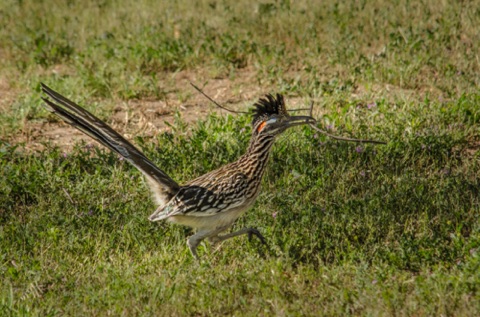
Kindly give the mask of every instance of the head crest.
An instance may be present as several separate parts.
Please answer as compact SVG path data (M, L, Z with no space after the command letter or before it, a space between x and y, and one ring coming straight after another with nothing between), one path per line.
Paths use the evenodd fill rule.
M254 125L259 120L263 120L268 117L274 114L284 116L289 116L286 110L285 105L284 98L282 94L277 94L275 98L272 94L268 94L264 97L259 99L259 101L254 104L252 125Z

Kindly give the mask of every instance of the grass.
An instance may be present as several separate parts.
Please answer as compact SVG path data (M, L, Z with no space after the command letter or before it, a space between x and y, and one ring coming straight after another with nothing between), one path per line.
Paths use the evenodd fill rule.
M326 2L315 6L309 2L227 2L211 1L164 3L153 1L101 1L68 2L52 1L7 1L0 4L0 55L4 61L0 73L0 109L0 316L112 315L143 316L201 315L450 316L477 316L480 311L480 166L479 161L480 75L478 30L480 11L474 2L462 4L428 1L422 3L371 1ZM218 250L206 244L200 248L201 263L194 262L185 243L190 229L167 224L150 223L146 217L155 209L140 173L109 151L79 142L73 148L45 142L43 150L30 151L34 128L44 131L60 125L40 105L39 82L44 82L73 98L109 122L114 104L179 99L186 103L196 100L193 91L179 80L181 74L210 86L225 79L233 84L227 94L243 101L235 106L244 107L265 92L282 92L301 105L315 100L320 125L336 134L386 140L386 146L362 145L332 141L306 127L289 131L276 142L257 203L234 227L257 226L269 242L268 249L244 238L224 242ZM176 181L183 182L236 159L245 149L249 139L249 117L211 114L189 125L179 111L167 131L134 137L134 142ZM241 99L249 89L259 92L250 100Z

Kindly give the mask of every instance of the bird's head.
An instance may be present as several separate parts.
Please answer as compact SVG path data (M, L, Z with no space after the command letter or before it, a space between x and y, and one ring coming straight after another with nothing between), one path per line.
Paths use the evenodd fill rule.
M252 125L253 127L253 134L258 136L263 135L268 135L275 136L280 134L290 127L305 124L316 123L315 119L309 116L290 116L286 109L283 95L278 94L275 96L269 94L264 97L260 98L258 102L254 104Z

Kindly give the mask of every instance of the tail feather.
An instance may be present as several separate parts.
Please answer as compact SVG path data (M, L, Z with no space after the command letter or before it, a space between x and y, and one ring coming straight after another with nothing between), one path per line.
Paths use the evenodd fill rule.
M140 151L123 137L104 122L96 117L92 114L75 103L58 93L54 91L42 83L41 86L43 92L55 101L55 103L46 98L42 98L47 109L61 118L66 122L122 156L144 174L148 179L155 196L158 202L166 202L175 195L180 187L174 180L163 171L156 166Z

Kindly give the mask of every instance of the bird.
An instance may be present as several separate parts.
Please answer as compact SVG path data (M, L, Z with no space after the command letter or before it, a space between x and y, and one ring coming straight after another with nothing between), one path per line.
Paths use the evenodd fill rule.
M248 227L229 233L225 233L234 223L241 216L253 205L260 191L261 182L275 138L291 127L312 124L317 121L311 116L290 116L286 108L284 96L280 94L267 94L254 103L252 111L252 134L246 151L237 160L180 185L151 161L137 148L107 124L77 104L42 83L41 88L46 97L42 97L46 109L108 148L117 153L143 173L158 208L147 218L153 222L164 220L193 228L196 232L186 240L192 256L198 260L197 246L206 239L214 245L227 239L246 234L250 238L255 235L264 245L267 241L256 228Z

